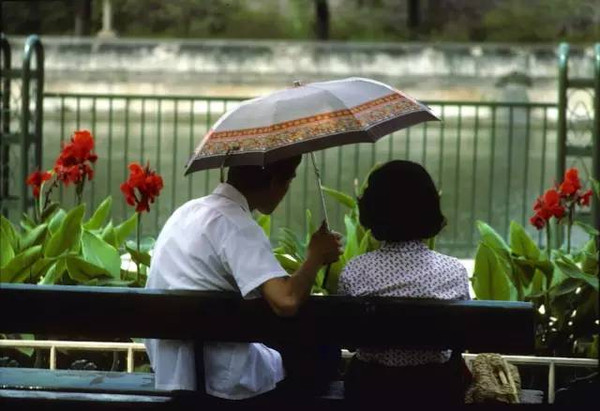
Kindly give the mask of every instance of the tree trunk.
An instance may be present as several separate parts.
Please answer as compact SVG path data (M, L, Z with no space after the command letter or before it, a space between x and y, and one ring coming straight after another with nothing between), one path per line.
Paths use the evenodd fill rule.
M315 31L317 39L322 40L329 40L330 16L328 2L327 0L315 0L315 10L316 14Z

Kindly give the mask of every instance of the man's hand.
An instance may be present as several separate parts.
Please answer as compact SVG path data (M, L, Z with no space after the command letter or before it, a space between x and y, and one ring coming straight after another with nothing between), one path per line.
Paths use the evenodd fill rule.
M342 253L341 236L339 233L329 231L329 230L325 221L324 220L319 229L312 235L307 249L307 253L306 257L307 261L313 261L320 265L330 264L337 261Z

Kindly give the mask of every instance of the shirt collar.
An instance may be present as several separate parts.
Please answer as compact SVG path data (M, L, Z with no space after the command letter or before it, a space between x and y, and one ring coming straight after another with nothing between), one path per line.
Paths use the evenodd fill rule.
M213 194L225 197L238 204L242 207L245 211L250 212L249 205L244 195L238 190L233 186L227 183L221 183L214 189Z
M419 240L411 240L413 241L390 242L383 242L381 249L386 250L392 250L413 251L423 251L428 249L427 245L423 241Z

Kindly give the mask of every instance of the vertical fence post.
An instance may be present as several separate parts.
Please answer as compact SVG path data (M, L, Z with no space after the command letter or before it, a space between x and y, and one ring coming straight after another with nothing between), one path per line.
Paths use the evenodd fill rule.
M1 132L4 137L10 135L10 108L11 86L10 71L11 73L11 50L8 41L4 35L2 35L0 41L2 64L1 70L4 75L2 77L2 111L0 119L2 123ZM0 203L9 200L9 146L8 142L0 142L0 164ZM8 218L8 208L3 204L0 213Z
M592 174L596 181L600 182L600 43L596 43L595 47L594 76L594 102L592 146ZM596 201L592 201L592 221L595 228L600 229L600 200L596 198ZM600 250L600 236L598 236L596 240L597 244L597 249Z
M565 172L566 164L567 125L567 114L568 98L567 94L568 82L568 64L570 49L568 43L561 43L559 46L559 62L558 85L558 115L557 130L556 153L556 166L555 177L556 181L560 181ZM553 236L554 246L560 247L562 239L559 224L553 224Z

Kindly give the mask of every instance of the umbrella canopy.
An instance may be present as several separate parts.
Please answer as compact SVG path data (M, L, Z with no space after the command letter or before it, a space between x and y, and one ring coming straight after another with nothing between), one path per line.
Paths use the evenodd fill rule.
M411 97L381 82L362 78L349 78L341 80L313 83L305 85L296 84L293 88L278 91L266 96L248 100L223 115L205 135L186 165L185 175L198 170L222 167L226 159L227 166L242 165L263 165L288 157L331 147L361 142L373 142L390 133L422 122L439 119L429 108Z

